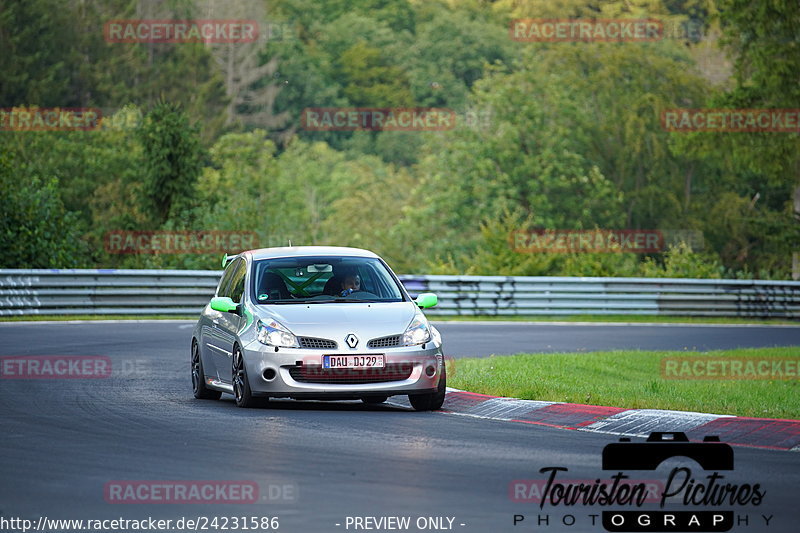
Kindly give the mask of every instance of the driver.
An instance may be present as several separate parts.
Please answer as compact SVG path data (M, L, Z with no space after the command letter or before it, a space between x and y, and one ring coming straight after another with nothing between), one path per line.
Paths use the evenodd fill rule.
M360 284L361 282L359 274L347 274L344 278L341 284L341 291L340 295L344 297L355 292L360 291Z

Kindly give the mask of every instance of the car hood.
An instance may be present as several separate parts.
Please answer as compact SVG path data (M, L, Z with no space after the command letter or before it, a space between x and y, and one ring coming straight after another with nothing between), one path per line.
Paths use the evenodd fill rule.
M261 313L263 317L270 316L288 328L296 335L333 339L341 344L343 338L349 333L354 333L364 341L385 335L402 334L415 315L418 307L412 302L393 302L391 303L339 303L276 305Z

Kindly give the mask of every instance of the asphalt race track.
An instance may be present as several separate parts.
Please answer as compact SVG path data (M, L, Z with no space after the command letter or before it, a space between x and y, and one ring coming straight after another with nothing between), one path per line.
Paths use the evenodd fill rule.
M265 409L238 410L227 395L220 401L200 401L192 398L188 363L189 322L106 324L0 324L0 356L92 355L110 357L113 371L106 379L12 379L0 375L0 531L22 531L2 524L5 519L79 519L198 519L207 526L166 531L205 531L233 530L233 518L278 517L278 531L299 532L452 530L470 532L539 531L565 532L605 531L597 517L604 511L642 510L631 505L538 505L531 491L519 491L517 480L546 480L542 467L564 467L558 479L607 480L616 473L601 470L602 447L617 440L614 436L438 413L418 413L396 406L367 407L359 402L309 402L275 401ZM672 349L786 345L800 346L800 328L497 325L447 324L440 326L448 353L456 356L527 351L569 351L617 348ZM730 483L739 494L751 493L757 483L763 495L762 501L726 502L714 507L668 499L664 511L733 511L734 532L796 532L800 513L796 502L800 480L800 453L735 447L735 470L722 472L717 484ZM199 503L167 503L154 486L171 486L215 486L217 491ZM689 465L695 485L712 483L698 464L673 458L654 471L633 471L635 480L665 480L674 466ZM120 503L112 491L133 481L150 483L128 503ZM227 484L255 488L256 502L219 488ZM368 518L409 517L409 527L400 530L394 521L379 523ZM643 509L659 510L659 503L645 503Z

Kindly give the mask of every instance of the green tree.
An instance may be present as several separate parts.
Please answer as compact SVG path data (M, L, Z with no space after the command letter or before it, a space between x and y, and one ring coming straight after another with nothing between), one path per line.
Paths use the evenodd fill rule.
M360 41L343 52L339 61L341 78L344 85L343 93L352 105L360 107L389 107L393 106L406 107L412 105L412 97L403 71L387 59L383 58L380 49L367 45L364 41Z
M143 202L155 226L160 226L171 216L191 206L194 186L202 167L203 151L200 145L197 128L190 125L187 117L181 106L170 102L163 101L158 103L146 117L140 131L144 160Z
M329 0L322 2L315 0L276 0L271 3L273 11L299 23L310 31L319 23L325 24L352 13L369 13L370 17L384 25L403 30L413 32L415 27L416 9L409 0Z
M140 227L147 219L141 216L138 198L133 191L141 185L141 147L135 133L141 118L138 108L128 107L114 115L104 117L100 128L89 131L57 132L5 132L0 135L0 152L15 160L11 170L21 188L31 175L52 178L57 190L59 200L70 217L70 226L82 235L88 246L87 260L107 264L109 259L103 250L103 234L110 230Z
M663 261L659 262L648 257L641 265L640 272L642 277L667 278L693 278L714 279L721 278L724 268L713 253L698 253L694 251L683 242L678 245L670 248L664 254Z
M72 92L78 73L74 48L62 44L75 42L78 36L68 9L53 9L53 2L48 0L32 0L28 2L4 2L0 14L0 48L3 52L0 56L0 70L4 73L0 79L0 107L30 104L44 106L77 106L83 103L79 95Z
M790 0L771 0L752 4L742 0L720 0L720 18L724 36L723 43L733 51L736 83L734 90L720 98L721 103L739 107L800 108L800 3ZM772 183L783 183L790 190L791 200L776 209L784 214L778 229L783 238L778 247L785 255L788 267L788 252L793 251L795 264L793 275L800 280L800 168L800 133L787 134L752 134L735 138L735 160L748 168L763 169Z
M795 133L759 132L699 132L673 135L673 150L718 169L717 197L709 197L706 224L726 267L761 277L788 276L791 268L791 254L800 252L797 247L800 237L800 135ZM705 103L708 108L799 108L800 101L800 4L791 0L775 0L753 3L740 0L720 0L718 20L723 32L722 43L733 58L734 75L730 89L712 94ZM800 270L800 254L796 256Z
M559 46L534 46L509 68L495 68L474 86L471 105L492 110L492 122L485 128L460 128L429 140L430 153L421 161L422 180L417 191L427 200L407 225L412 236L417 225L428 229L417 234L436 235L435 252L444 257L474 257L477 249L493 246L480 228L510 212L521 226L562 229L623 228L666 229L693 228L684 198L685 177L694 163L688 158L677 157L666 148L670 135L659 126L660 110L691 99L701 102L706 85L689 71L690 59L673 43L630 45L576 43ZM604 258L600 264L580 263L589 256L580 255L569 269L596 272L611 268L616 260ZM455 263L462 269L469 268L469 260Z
M669 135L659 123L661 109L701 103L708 88L704 81L691 71L691 60L676 44L668 42L652 44L623 44L602 43L532 48L528 60L535 68L553 74L553 82L563 86L568 95L557 108L562 117L560 122L572 130L564 134L576 144L574 150L597 165L600 170L624 195L624 226L634 228L679 227L686 223L688 187L686 177L692 170L693 161L670 154L668 147Z
M409 65L409 75L415 99L420 105L447 107L463 112L469 91L475 82L484 76L486 67L498 63L510 64L518 46L508 38L508 27L486 17L486 12L462 8L452 9L432 2L425 6L425 17L420 17L412 45L403 56L403 62Z
M76 214L66 210L59 196L58 180L54 177L46 178L32 171L23 163L19 163L7 153L0 153L0 245L3 251L0 261L1 268L71 268L88 266L85 244L80 240Z

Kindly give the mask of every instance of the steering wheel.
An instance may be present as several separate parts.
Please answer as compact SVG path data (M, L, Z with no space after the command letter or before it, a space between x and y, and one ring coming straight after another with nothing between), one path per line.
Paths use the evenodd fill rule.
M351 297L354 295L358 295L360 299L377 299L380 297L373 293L367 291L359 290L354 290L344 297Z

